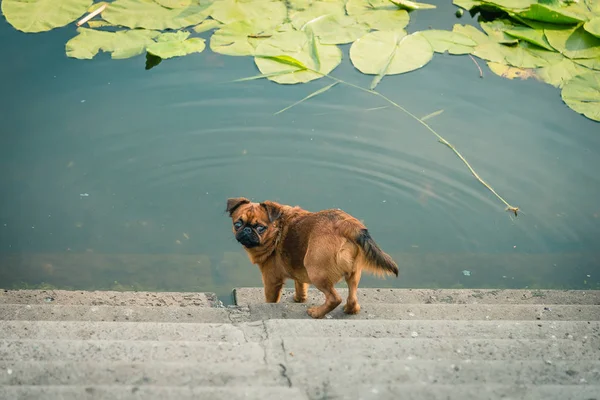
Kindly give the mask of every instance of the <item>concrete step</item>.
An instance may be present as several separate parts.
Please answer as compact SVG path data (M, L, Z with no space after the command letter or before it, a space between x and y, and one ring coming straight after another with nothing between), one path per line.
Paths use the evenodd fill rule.
M316 389L324 384L323 378L332 380L328 383L335 385L337 380L341 382L350 382L354 385L394 384L468 385L473 383L495 385L493 384L509 385L517 383L527 385L600 385L600 360L591 360L553 361L549 359L545 360L502 361L494 360L437 360L431 361L402 359L398 360L364 359L360 362L340 362L340 359L322 359L318 361L297 361L295 357L288 357L286 364L288 377L290 376L294 385Z
M110 306L179 306L212 307L220 303L214 293L164 292L131 292L109 291L77 291L55 290L0 290L0 304L27 304L31 305L38 304L80 305L95 306L103 305Z
M287 386L287 379L281 374L282 368L278 365L269 366L251 361L240 361L228 363L217 360L212 362L207 360L196 362L179 361L175 362L126 362L120 361L110 362L102 361L98 362L84 361L79 362L65 361L0 361L0 384L9 386L24 385L68 386L85 384L91 385L196 386L227 386L233 383L237 386Z
M360 319L399 320L515 320L568 321L600 321L600 305L553 305L549 306L530 304L526 305L510 304L412 304L362 303L360 313L356 315L347 315L343 313L343 306L341 305L328 314L327 318L354 320ZM282 304L250 304L250 320L286 319L312 319L305 313L310 304L286 303Z
M596 385L575 385L565 386L549 385L529 386L520 384L508 385L481 385L477 384L465 385L428 385L408 384L370 385L360 386L334 383L316 391L308 392L310 399L362 400L496 400L500 399L509 400L597 400L600 386Z
M205 400L229 400L236 399L257 400L274 399L297 400L308 400L307 396L301 389L286 387L247 387L241 386L225 387L177 387L135 386L137 385L123 386L8 386L0 387L0 398L15 400L141 400Z
M149 306L92 306L70 305L30 305L0 304L0 320L43 321L106 321L139 322L187 322L224 323L233 322L232 318L237 315L234 311L224 308L188 307L170 306L161 307Z
M119 322L57 321L0 321L0 339L8 339L12 340L23 339L54 339L59 338L63 340L122 340L171 341L184 340L189 341L246 342L245 334L253 333L258 330L259 334L264 331L264 327L242 326L236 326L232 324L140 322L139 323Z
M420 338L449 338L496 339L562 339L567 338L600 340L600 322L572 321L461 321L445 320L336 320L332 319L318 320L309 320L288 319L284 320L271 320L263 321L269 338L317 337L361 337L384 338L410 338L416 335Z
M269 355L279 355L278 351L283 347L287 359L307 363L313 360L321 360L334 359L340 361L340 365L361 360L377 359L406 360L496 360L512 361L523 360L579 361L588 360L594 361L600 359L600 348L598 341L566 339L536 340L526 339L521 340L507 339L425 339L419 338L403 339L381 338L286 338L272 341L266 344L269 348Z
M359 288L358 293L359 302L372 303L383 303L390 304L394 303L409 304L543 304L551 304L600 305L600 291L562 290L521 290L505 289L501 290L493 289L387 289ZM264 293L263 288L235 288L233 294L237 305L244 306L264 303ZM312 304L324 303L324 295L314 287L309 290L307 303ZM283 292L281 302L286 303L293 303L293 289L286 288ZM347 288L341 287L336 289L343 298L347 297Z
M174 361L228 363L233 367L237 362L255 362L257 366L264 363L265 352L260 343L251 342L240 344L216 342L164 341L105 341L89 340L85 341L69 340L0 340L0 360L5 362L30 361L62 361L81 362L85 361L102 362L120 361L125 362L170 362Z

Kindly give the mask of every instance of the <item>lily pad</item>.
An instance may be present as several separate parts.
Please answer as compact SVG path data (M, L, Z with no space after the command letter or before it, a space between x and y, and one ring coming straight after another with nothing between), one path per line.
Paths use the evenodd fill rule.
M276 31L274 26L269 25L270 20L258 19L260 20L238 21L225 25L211 36L210 43L210 48L215 52L222 54L234 56L241 56L254 55L255 49L261 41L272 36Z
M437 6L431 4L414 2L409 0L390 0L391 2L395 4L400 8L405 9L409 11L411 11L419 9L435 9L436 7Z
M572 109L595 121L600 121L600 72L593 71L575 77L566 84L562 89L561 96L564 102Z
M538 79L556 87L561 88L568 82L574 78L574 77L589 71L590 70L578 64L567 58L563 58L561 61L542 68L537 69L535 74Z
M507 46L497 43L474 27L469 25L457 25L454 26L453 31L461 33L473 39L478 44L472 54L484 60L520 68L532 68L548 66L550 63L545 57L541 57L539 52L533 51L525 46Z
M527 10L531 5L536 3L538 0L482 0L483 5L489 5L496 6L504 10L519 11Z
M428 40L422 35L417 33L406 36L404 32L394 31L376 31L368 34L354 42L350 50L350 58L354 66L361 72L365 74L377 75L380 79L384 76L404 73L421 68L431 60L434 51ZM372 88L376 85L372 84Z
M232 23L238 21L244 21L261 19L268 20L270 25L277 25L283 23L287 17L287 9L285 3L281 1L275 0L218 0L211 6L212 10L211 14L212 18L226 24Z
M466 10L470 10L481 5L483 1L477 0L453 0L453 4Z
M600 57L597 58L589 59L577 59L572 61L576 62L576 63L591 69L598 70L600 70Z
M215 28L221 27L222 25L220 22L212 19L206 19L201 22L201 23L197 25L193 28L194 32L199 33L205 32Z
M483 22L480 24L482 29L486 32L489 37L495 41L502 44L517 44L519 40L514 37L507 35L505 31L514 27L514 25L508 20L497 19L490 22Z
M317 42L315 47L319 62L318 69L311 53L311 44L305 32L293 31L279 32L259 44L256 49L255 63L262 74L269 75L267 79L282 84L293 84L306 82L321 78L324 74L328 74L339 65L342 59L342 52L336 45L324 45ZM272 75L289 69L293 66L294 72ZM308 70L314 69L320 73ZM305 65L308 69L303 68Z
M535 69L528 69L513 67L502 64L492 62L488 62L487 64L491 71L497 75L511 80L517 78L524 80L535 76Z
M299 8L289 10L289 18L295 29L300 30L309 22L329 15L332 16L343 16L346 14L344 2L338 1L328 1L322 2L314 2L309 6L301 7L297 3L296 7L300 7Z
M477 44L474 40L460 33L442 30L426 30L419 33L427 39L435 52L442 53L447 52L451 54L469 54L473 52L474 48Z
M587 21L584 25L584 29L591 34L597 37L600 37L600 16L599 16Z
M513 28L505 31L506 34L522 40L533 44L550 51L554 51L554 49L548 42L545 36L543 31L529 28L530 27L518 26L514 26Z
M546 29L544 32L549 44L558 51L568 57L573 59L590 58L600 57L600 38L594 36L587 32L582 26L572 28L568 28Z
M102 17L109 22L115 25L119 25L131 28L141 28L161 30L168 29L178 29L197 24L204 20L210 13L210 4L194 4L184 9L169 9L162 6L152 0L116 0L102 13Z
M358 23L354 17L342 15L324 15L306 23L304 27L310 27L314 36L319 38L322 44L343 44L350 43L363 36L371 30L366 23Z
M99 51L110 52L113 59L120 59L129 58L141 54L145 51L146 47L154 43L152 39L158 36L161 32L146 30L132 30L113 32L101 31L85 28L77 28L78 35L69 40L66 44L66 53L68 57L80 59L92 59Z
M202 52L205 48L205 40L202 38L188 38L190 34L189 32L180 31L173 33L163 33L155 39L157 42L147 47L147 52L162 59L166 59L179 56L184 56L189 54Z
M8 23L12 25L17 30L31 33L49 31L55 28L64 26L76 20L84 14L92 3L92 0L3 0L1 3L1 9Z
M154 0L155 2L164 7L174 9L179 9L188 7L192 4L193 0Z
M399 8L388 0L349 0L346 4L347 14L356 18L357 21L368 25L372 30L397 30L401 31L408 25L410 18L407 11Z
M529 9L518 14L521 17L533 20L557 24L577 24L586 21L586 17L574 11L574 8L557 6L549 4L543 4L532 4Z

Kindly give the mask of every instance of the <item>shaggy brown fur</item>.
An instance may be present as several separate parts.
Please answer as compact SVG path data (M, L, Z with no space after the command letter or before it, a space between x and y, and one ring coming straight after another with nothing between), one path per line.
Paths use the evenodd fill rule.
M308 314L314 318L322 318L338 306L342 301L334 286L344 277L349 289L344 312L348 314L357 314L360 310L357 295L357 289L363 270L382 276L392 274L398 277L398 267L391 257L380 249L371 237L365 226L355 218L340 210L327 210L312 212L270 201L254 203L244 197L228 199L226 209L233 221L233 232L238 242L242 244L252 263L257 264L262 274L266 302L273 303L279 302L282 288L286 279L293 279L295 283L295 302L306 302L308 285L312 284L324 294L326 299L324 305L308 308Z

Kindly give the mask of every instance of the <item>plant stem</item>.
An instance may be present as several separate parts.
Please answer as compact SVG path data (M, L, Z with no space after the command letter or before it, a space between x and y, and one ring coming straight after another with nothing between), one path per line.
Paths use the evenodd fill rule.
M374 90L367 89L362 87L342 80L329 75L323 75L337 82L377 96L381 98L402 111L417 121L437 137L438 141L452 150L468 168L474 177L500 200L506 205L506 211L512 212L517 216L520 209L511 205L492 188L488 183L484 181L460 152L450 143L440 135L424 121L403 107L384 95Z

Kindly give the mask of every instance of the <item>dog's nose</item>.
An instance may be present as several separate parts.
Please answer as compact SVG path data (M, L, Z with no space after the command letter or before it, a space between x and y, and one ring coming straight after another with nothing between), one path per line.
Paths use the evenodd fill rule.
M248 234L252 233L252 229L249 227L245 227L243 230L244 233Z

